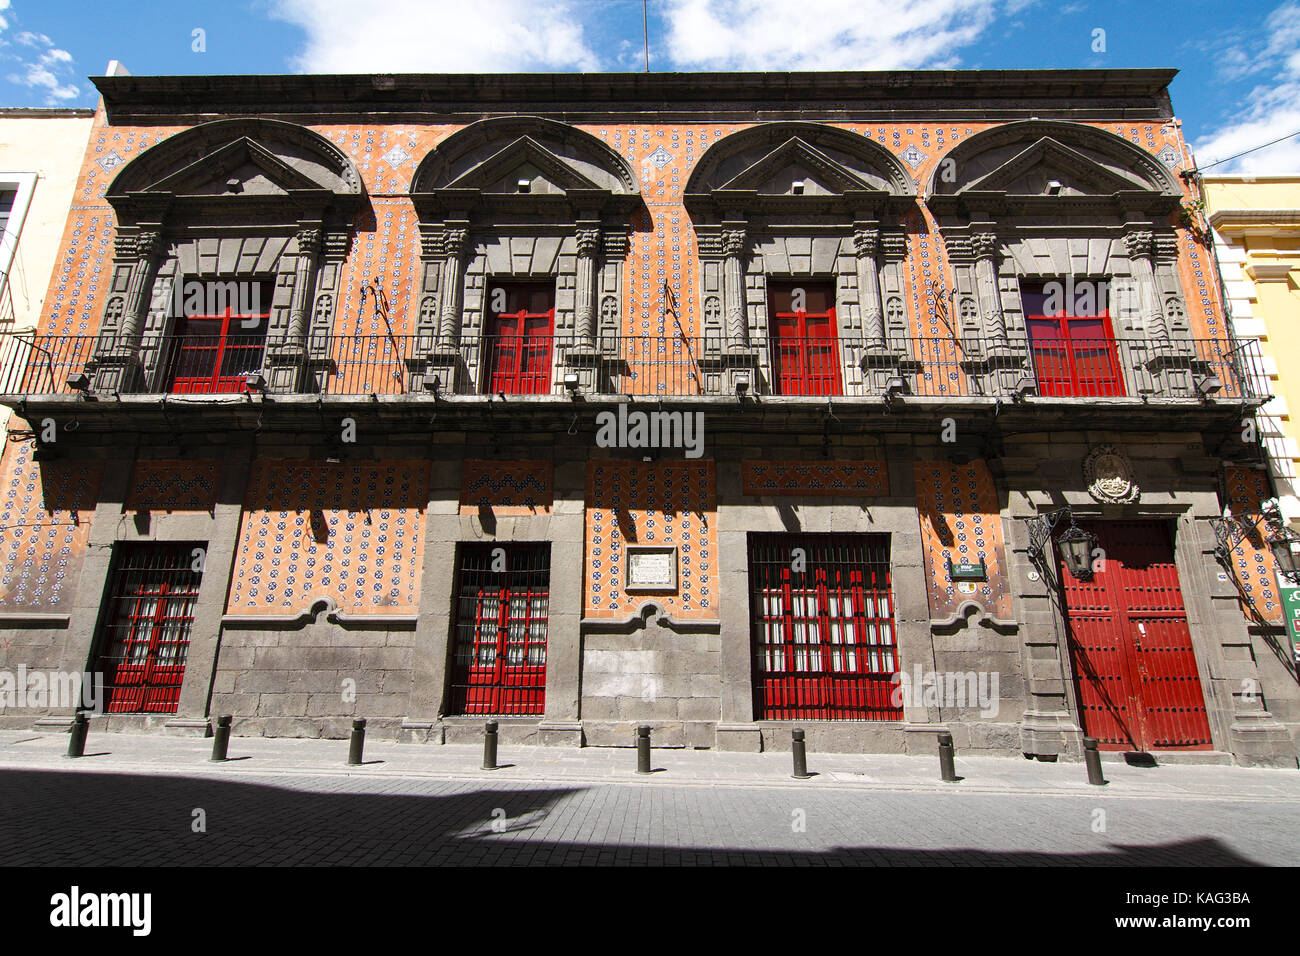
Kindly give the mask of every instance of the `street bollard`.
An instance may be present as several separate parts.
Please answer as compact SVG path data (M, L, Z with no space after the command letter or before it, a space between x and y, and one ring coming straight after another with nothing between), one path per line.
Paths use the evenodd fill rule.
M348 761L348 765L358 765L362 764L366 722L365 718L355 718L353 722L353 726L351 734Z
M637 774L651 774L650 743L651 726L647 725L638 725L637 730Z
M793 779L806 779L811 776L807 770L805 735L804 729L799 728L792 729Z
M1089 783L1095 785L1106 785L1107 781L1104 777L1101 764L1100 754L1098 750L1098 739L1091 737L1083 737L1084 757L1087 769Z
M77 713L74 718L70 734L69 744L66 756L72 758L83 757L88 730L88 722L85 713Z
M498 722L490 721L485 723L484 752L482 770L494 770L499 769L497 763L498 729Z
M940 764L941 768L941 779L945 782L957 782L958 778L955 771L954 762L954 748L952 735L948 733L940 733L938 737Z
M223 715L218 717L217 726L214 734L211 761L226 761L232 720L232 715Z

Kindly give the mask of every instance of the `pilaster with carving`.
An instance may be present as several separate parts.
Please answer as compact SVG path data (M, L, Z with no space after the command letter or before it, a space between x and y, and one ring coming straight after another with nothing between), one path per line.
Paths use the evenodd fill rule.
M110 294L105 304L95 362L95 389L106 391L127 391L133 388L141 368L139 349L144 312L148 304L146 295L152 288L162 249L161 229L157 227L141 227L133 231L120 229L114 241L114 272Z

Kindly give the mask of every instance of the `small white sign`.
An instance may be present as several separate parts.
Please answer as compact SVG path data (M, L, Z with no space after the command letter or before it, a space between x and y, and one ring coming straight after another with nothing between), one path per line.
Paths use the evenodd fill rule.
M645 590L666 591L675 591L677 584L676 547L645 547L631 546L628 548L626 586L627 591Z

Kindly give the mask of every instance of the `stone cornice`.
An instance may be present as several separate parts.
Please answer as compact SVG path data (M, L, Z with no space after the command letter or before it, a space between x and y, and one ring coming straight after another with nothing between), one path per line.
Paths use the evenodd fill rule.
M365 115L375 122L376 114L450 115L516 112L523 108L598 114L625 110L664 109L717 114L754 107L786 105L795 114L818 102L865 116L897 110L900 104L938 116L983 115L993 118L1027 115L1139 120L1170 117L1167 87L1178 71L1166 69L1119 69L1115 70L1046 70L688 73L135 76L91 77L104 100L110 123L144 116L274 114L279 116L336 114Z
M1253 235L1266 235L1271 233L1284 234L1300 231L1300 208L1264 209L1251 209L1230 208L1216 210L1210 213L1208 218L1211 226L1225 236L1249 233Z
M1300 263L1284 261L1276 262L1265 262L1253 261L1246 264L1243 268L1247 275L1256 282L1287 282L1292 271L1300 270Z

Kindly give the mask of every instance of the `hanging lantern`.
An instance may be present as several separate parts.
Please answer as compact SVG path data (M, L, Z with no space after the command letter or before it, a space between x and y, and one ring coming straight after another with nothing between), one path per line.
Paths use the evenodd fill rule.
M1079 528L1071 515L1071 526L1057 539L1067 568L1076 579L1089 579L1092 575L1092 555L1096 540L1093 535Z
M1300 570L1300 537L1287 528L1269 540L1269 546L1279 571L1285 576L1292 577Z

